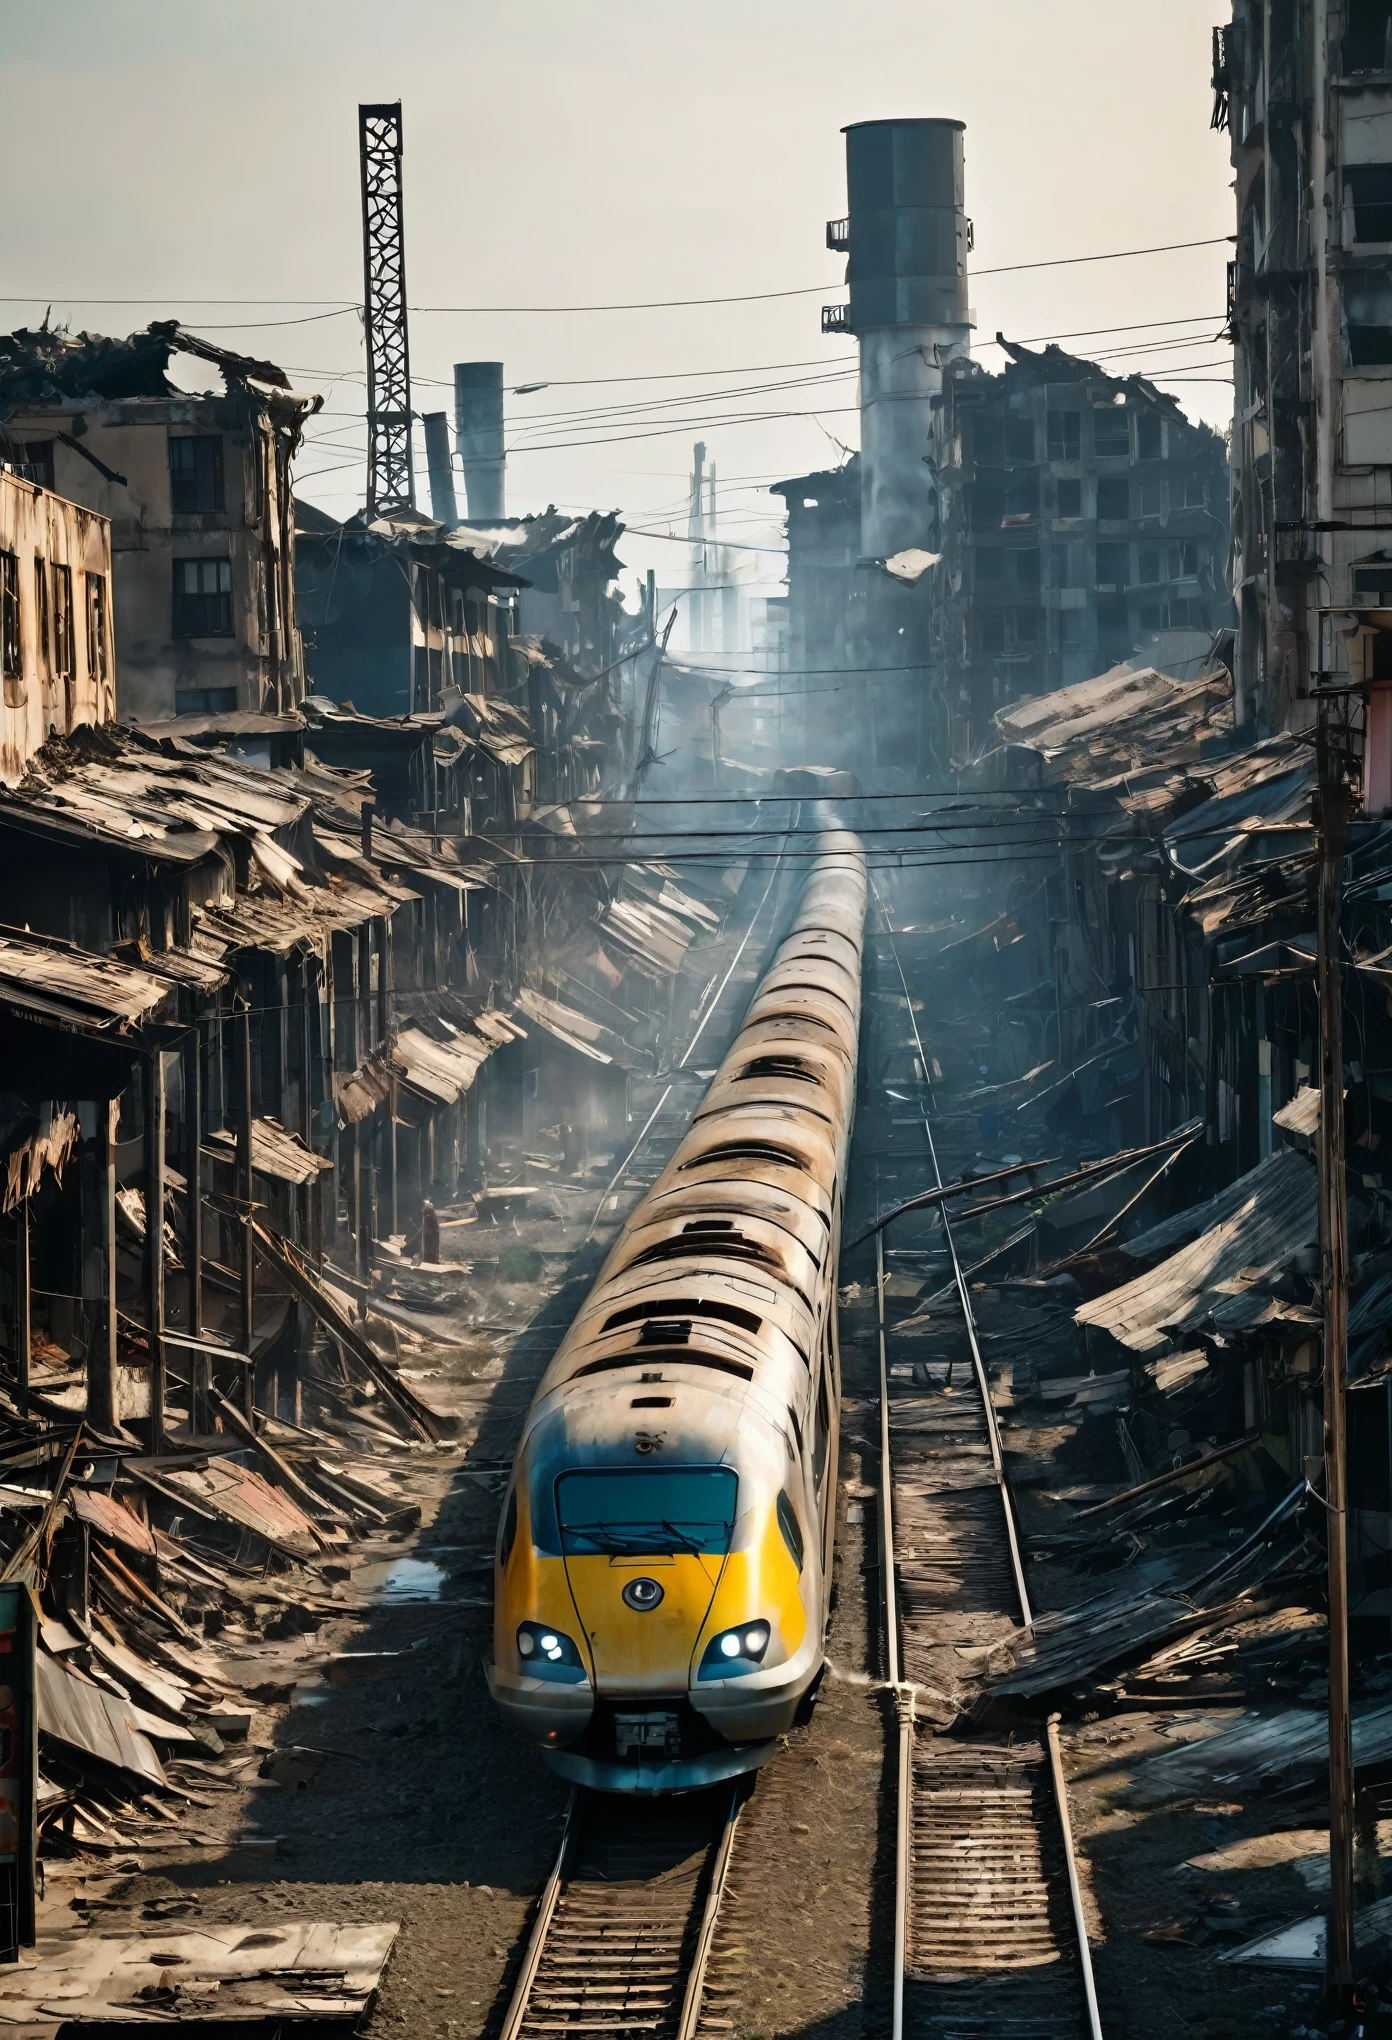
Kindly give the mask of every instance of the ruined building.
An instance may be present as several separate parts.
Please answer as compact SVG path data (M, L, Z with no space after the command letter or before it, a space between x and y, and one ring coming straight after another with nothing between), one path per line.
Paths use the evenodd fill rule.
M1226 585L1228 475L1224 443L1210 427L1186 420L1176 401L1139 376L1119 378L1052 345L1038 353L1002 340L1009 361L1000 375L964 358L948 364L933 419L933 468L940 490L939 563L927 581L933 608L933 679L948 723L950 756L964 757L987 741L994 712L1010 702L1097 675L1124 661L1197 674L1231 611Z
M1214 125L1230 129L1237 201L1237 247L1229 268L1229 320L1236 351L1233 448L1233 585L1239 599L1238 711L1264 732L1310 721L1309 697L1321 684L1369 686L1370 805L1378 813L1392 806L1392 748L1383 682L1392 682L1392 558L1385 509L1392 476L1392 6L1388 1L1236 0L1230 25L1214 31Z
M0 674L3 678L3 701L0 705L0 780L13 785L51 731L68 734L77 724L107 722L114 714L115 687L112 636L111 538L109 521L10 471L0 470Z
M293 709L304 697L303 664L295 610L290 465L306 421L323 400L293 392L284 371L185 334L171 320L122 340L41 330L0 336L0 465L110 519L115 603L121 619L119 712L123 718L147 722L182 714ZM170 378L171 357L178 354L205 364L225 386L216 394L189 395Z

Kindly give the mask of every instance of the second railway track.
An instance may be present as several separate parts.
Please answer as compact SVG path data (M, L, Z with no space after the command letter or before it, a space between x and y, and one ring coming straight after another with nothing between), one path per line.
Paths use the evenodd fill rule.
M876 1309L881 1375L881 1478L887 1669L900 1706L892 2040L1058 2040L1101 2033L1055 1721L996 1734L932 1732L915 1707L917 1693L951 1691L964 1656L985 1670L996 1647L1018 1640L1032 1618L1011 1497L969 1294L945 1207L940 1217L960 1321L960 1351L915 1369L913 1382L899 1386L889 1362L883 1234L876 1232ZM927 1059L887 913L879 902L884 931L880 951L909 1015L916 1050L906 1081L917 1085L929 1181L942 1183L926 1086Z

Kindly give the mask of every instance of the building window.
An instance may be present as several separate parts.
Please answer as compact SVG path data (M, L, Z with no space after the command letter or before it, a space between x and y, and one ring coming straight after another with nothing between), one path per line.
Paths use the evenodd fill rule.
M217 715L234 713L237 708L237 691L235 687L224 688L182 689L176 690L175 705L177 715Z
M1137 457L1141 460L1160 459L1163 455L1163 422L1159 415L1152 411L1137 411Z
M972 415L970 435L972 459L976 466L1001 467L1004 459L1003 425L1000 416L992 412L983 412Z
M1342 56L1344 71L1351 73L1392 69L1392 4L1387 0L1348 0Z
M976 577L979 584L990 585L1001 585L1004 580L1004 552L998 547L981 547L976 550Z
M9 551L0 553L0 671L3 675L5 705L18 706L23 700L22 662L20 628L19 564L17 556Z
M45 440L21 442L11 463L12 470L22 478L49 490L54 490L54 442L51 438Z
M171 509L174 514L191 514L222 511L225 507L223 468L223 440L221 435L176 436L169 439Z
M1163 519L1165 512L1165 484L1159 478L1142 480L1141 485L1141 518L1146 519Z
M1039 485L1037 472L1032 470L1026 473L1013 473L1007 478L1003 518L1008 522L1033 521L1037 518L1039 503Z
M1005 422L1005 457L1007 462L1017 462L1032 463L1035 458L1035 431L1032 417L1007 415Z
M1098 543L1096 550L1096 584L1098 588L1123 589L1128 583L1129 547L1124 543Z
M1129 482L1124 478L1098 479L1097 486L1097 513L1099 520L1112 521L1126 521L1129 517Z
M1197 542L1184 542L1169 547L1169 580L1197 577L1198 572L1199 548Z
M109 634L106 581L102 575L89 573L86 578L87 612L87 663L89 679L96 683L105 682L108 676Z
M1040 554L1037 548L1009 553L1010 571L1010 581L1013 588L1019 594L1037 593L1040 587Z
M1353 367L1392 365L1392 272L1385 268L1375 268L1348 275L1344 288L1344 317L1346 341L1346 365Z
M1060 519L1080 518L1082 514L1081 481L1077 479L1060 479L1057 483L1057 514Z
M174 563L173 636L178 637L224 637L233 636L230 561L226 559L176 559Z
M1392 557L1385 557L1355 567L1353 573L1353 588L1357 599L1376 607L1392 607Z
M1095 405L1093 413L1095 455L1100 458L1129 457L1130 445L1127 408L1123 404Z
M1352 208L1354 241L1366 242L1392 242L1392 163L1345 168L1345 182Z
M1160 583L1163 577L1161 567L1161 550L1157 547L1143 547L1139 551L1139 567L1138 578L1141 585L1154 585ZM1146 611L1142 610L1143 624ZM1157 628L1158 624L1147 627Z
M1139 625L1142 633L1158 633L1162 627L1162 606L1158 603L1141 605L1139 611Z
M71 680L74 669L74 648L71 571L67 566L54 564L52 571L53 662L55 675L60 679Z
M1100 650L1110 653L1123 653L1131 648L1131 637L1126 599L1114 596L1098 601L1098 641Z
M34 561L34 574L37 653L40 670L50 669L52 660L51 639L51 608L47 562L37 555Z
M1080 413L1076 411L1049 411L1047 422L1048 457L1052 461L1077 461L1080 457Z

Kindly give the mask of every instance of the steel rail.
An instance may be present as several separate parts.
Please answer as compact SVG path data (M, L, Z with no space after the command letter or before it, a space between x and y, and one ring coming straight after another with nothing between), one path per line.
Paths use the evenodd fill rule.
M1032 1629L1033 1619L1011 1499L1005 1473L1000 1434L971 1304L946 1207L940 1206L940 1215L972 1358L973 1367L985 1417L991 1459L1002 1507L1013 1575L1024 1629ZM928 1063L888 912L873 877L870 881L900 981L917 1051L922 1084L931 1088ZM924 1109L920 1113L938 1189L944 1186L929 1115Z
M1059 1714L1051 1713L1047 1722L1047 1741L1055 1799L1063 1841L1073 1918L1086 2001L1090 2040L1103 2040L1089 1941L1071 1828L1058 1732Z
M898 1719L898 1745L891 2040L903 2040L905 1983L913 1843L914 1687L901 1684L893 1525L883 1231L878 1222L875 1229L877 1324L880 1393L881 1505L889 1682L894 1692ZM1046 1741L1054 1807L1063 1848L1075 1940L1084 1996L1089 2040L1103 2039L1058 1733L1058 1714L1048 1717ZM945 1204L938 1205L969 1342L1003 1509L1016 1590L1025 1629L1033 1625L995 1415L973 1315ZM900 981L918 1056L921 1084L931 1090L928 1062L888 913L872 878L871 883ZM920 1114L938 1187L944 1185L927 1110Z
M575 1789L570 1796L556 1860L540 1898L523 1962L498 2040L516 2040L526 2014L533 1986L539 1970L567 1870L573 1855L583 1817L581 1792Z
M738 1781L733 1790L712 1869L702 1920L693 1955L675 2040L695 2040L700 2022L706 1974L725 1888L742 1800Z

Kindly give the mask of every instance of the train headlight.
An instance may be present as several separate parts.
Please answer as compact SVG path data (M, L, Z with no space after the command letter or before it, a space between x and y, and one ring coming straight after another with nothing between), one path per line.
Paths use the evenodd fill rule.
M770 1623L760 1619L724 1631L712 1639L703 1654L698 1673L698 1680L735 1677L749 1674L758 1669L766 1653L771 1635Z
M585 1667L575 1642L559 1629L533 1622L522 1622L517 1629L517 1646L524 1673L528 1676L564 1683L578 1683L586 1677Z

